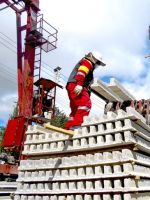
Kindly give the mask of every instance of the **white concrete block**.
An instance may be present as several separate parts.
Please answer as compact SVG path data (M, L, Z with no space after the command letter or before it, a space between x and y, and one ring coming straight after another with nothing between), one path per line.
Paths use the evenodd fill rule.
M111 152L104 152L103 155L103 161L111 161L113 157Z
M73 142L73 148L75 148L75 149L80 147L81 145L81 139L74 139Z
M37 191L37 184L35 183L31 184L30 187L31 191L35 191L33 192Z
M37 180L39 176L39 171L33 171L32 174L32 179Z
M96 180L95 183L95 190L98 190L102 188L102 180Z
M131 150L129 149L122 149L122 158L125 159L131 159L129 158L134 159L134 156Z
M58 195L57 200L65 200L65 196L59 196Z
M19 192L23 191L24 186L22 182L19 182L17 185L17 190L21 191Z
M79 168L78 169L78 177L84 177L86 174L85 168L81 167Z
M37 191L43 192L45 190L44 185L44 183L38 183L37 186Z
M119 194L114 194L113 199L116 200L122 200L122 196ZM129 199L125 199L123 200L127 200Z
M43 200L50 200L50 197L48 196L43 196Z
M110 123L106 123L107 132L108 130L113 131L115 128L115 124L112 122L108 122Z
M43 167L41 168L46 167L47 167L47 163L46 159L40 159L40 167Z
M86 138L81 138L81 146L84 147L88 147L88 139Z
M61 142L58 142L58 148L59 150L63 150L65 147L65 143L63 141L59 141Z
M79 191L82 190L84 191L86 187L85 184L86 183L82 181L78 181L77 183L77 187Z
M105 136L106 140L106 144L111 144L115 141L114 140L113 134L108 134Z
M28 142L32 141L32 135L26 135L26 142Z
M60 184L60 188L63 192L67 192L69 187L68 184L69 183L63 182L61 183Z
M21 195L21 200L28 200L28 197L24 195Z
M35 199L33 195L32 196L28 196L28 200L34 200Z
M91 154L87 154L86 157L86 163L91 164L93 164L94 160L94 156Z
M115 136L115 140L118 144L119 143L123 141L123 137L122 133L115 133L114 138Z
M86 181L86 190L89 190L87 191L92 190L93 190L94 186L92 181Z
M43 144L37 144L36 147L36 149L35 149L37 152L41 152L43 149Z
M122 169L121 165L115 165L113 166L114 174L116 173L119 174L117 173L122 173Z
M23 190L27 192L30 191L30 184L26 183L24 183L24 185Z
M125 163L124 162L123 167L124 172L132 172L133 170L133 165L130 163Z
M117 189L122 188L122 180L119 179L115 179L114 182L114 188ZM119 200L120 197L117 196Z
M57 182L53 182L52 186L52 190L55 191L59 191L60 189L60 184Z
M27 154L30 150L30 145L26 145L25 143L24 147L24 151L23 149L24 154Z
M83 196L81 195L76 195L75 198L75 200L84 200Z
M113 173L112 168L111 166L105 165L104 168L104 174L108 175L106 174L112 174Z
M89 146L91 147L95 147L97 143L97 137L96 136L94 137L95 136L89 138Z
M66 200L75 200L75 196L73 195L67 195L67 196Z
M83 130L82 132L83 127L79 129L75 129L74 131L74 135L77 137L83 136L82 135Z
M76 166L78 162L79 165L80 160L79 162L80 158L79 160L78 156L71 156L73 157L69 158L69 165L74 166L75 164Z
M76 190L77 188L77 183L75 182L69 182L69 190Z
M67 179L69 176L69 170L68 169L64 169L62 170L61 171L61 177L64 177L62 178Z
M118 118L122 118L127 116L127 114L124 110L120 109L118 109L117 112Z
M84 200L93 200L92 197L92 195L85 194Z
M95 194L94 196L93 194L93 200L102 200L102 195Z
M87 127L82 127L82 135L88 135L89 132Z
M25 172L23 171L19 171L18 174L18 178L20 179L24 179L25 175Z
M127 114L136 116L136 117L142 121L144 123L146 123L146 119L138 112L134 109L136 108L134 108L130 106L126 108Z
M125 178L124 181L124 186L128 188L131 187L136 187L136 183L134 179L132 178Z
M110 180L104 180L104 187L105 189L109 189L112 188L112 181Z
M77 171L77 169L70 169L69 171L70 177L77 177L78 176Z
M95 166L95 175L98 176L104 173L103 172L102 166Z
M52 183L50 181L49 183L45 183L45 192L53 191L52 190ZM49 180L51 180L50 178Z
M112 200L111 195L109 194L103 194L103 200Z
M21 199L20 195L15 195L14 200L21 200Z
M97 130L96 126L92 125L94 126L90 126L90 134L96 134Z
M101 136L97 136L97 145L103 145L105 140L105 136L103 135Z
M43 151L47 151L50 150L50 146L49 143L45 143L44 145L43 143Z
M99 124L98 127L98 131L99 135L100 133L104 133L106 130L106 125L104 124Z
M130 200L137 200L135 199L136 198L132 199L131 194L126 194L125 192L124 196L124 200L127 200L125 199Z
M103 160L103 156L102 153L95 153L94 156L94 161L95 163L99 163Z
M130 142L131 141L136 143L136 139L134 135L131 131L125 131L124 134L125 140L126 142Z
M42 196L36 195L35 198L35 200L42 200Z
M52 197L51 195L50 200L58 200L57 196L55 195L53 196Z
M60 169L56 169L54 173L54 177L56 178L60 178L61 176L61 174Z
M111 111L108 111L107 113L107 117L110 119L115 119L117 116L117 114Z
M91 177L92 175L92 178L95 173L94 172L94 168L92 167L86 167L86 175Z
M75 166L78 162L78 165L83 164L85 164L86 160L86 156L84 155L78 155L77 157L76 155L77 161L75 164Z
M53 150L51 151L56 150L58 149L57 146L57 142L54 142L50 143L50 150Z

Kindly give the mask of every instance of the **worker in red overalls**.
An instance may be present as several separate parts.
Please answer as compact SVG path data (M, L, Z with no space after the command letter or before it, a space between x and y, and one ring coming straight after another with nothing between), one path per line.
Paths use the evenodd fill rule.
M93 80L93 72L97 67L106 65L102 60L102 55L98 52L90 52L83 58L79 61L71 73L67 83L66 87L70 101L70 105L71 111L68 122L66 124L65 129L69 130L73 130L80 127L83 122L83 118L84 116L88 116L91 108L90 89L90 85L92 84Z

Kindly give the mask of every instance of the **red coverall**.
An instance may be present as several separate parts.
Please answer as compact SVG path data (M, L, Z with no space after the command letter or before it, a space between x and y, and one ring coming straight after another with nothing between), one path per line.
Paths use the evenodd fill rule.
M84 116L88 116L91 108L91 100L89 95L88 90L86 86L84 86L85 81L88 82L89 80L89 86L93 79L93 63L91 62L85 57L78 63L74 69L75 76L74 74L75 80L70 82L69 81L68 79L67 87L66 87L70 101L70 104L71 112L69 116L70 116L65 128L67 129L71 129L71 127L76 126L80 126L82 125ZM75 95L74 90L77 84L78 85L83 86L83 89L79 95L76 94Z

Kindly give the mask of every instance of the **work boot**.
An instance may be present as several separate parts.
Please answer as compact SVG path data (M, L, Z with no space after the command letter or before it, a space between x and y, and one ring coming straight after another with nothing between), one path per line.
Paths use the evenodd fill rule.
M70 127L70 130L74 131L76 129L80 129L82 127L80 126L74 126Z

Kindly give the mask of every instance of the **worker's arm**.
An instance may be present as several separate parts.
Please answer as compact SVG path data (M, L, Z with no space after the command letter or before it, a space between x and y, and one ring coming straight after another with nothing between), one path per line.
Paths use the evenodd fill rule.
M88 60L85 58L83 58L80 63L80 66L77 73L76 78L75 76L77 83L77 85L83 86L84 80L87 75L92 68L92 63Z
M80 94L83 88L83 86L84 80L87 75L92 68L92 63L86 59L84 57L80 63L80 64L77 74L75 78L76 78L77 84L74 90L74 94L75 92L78 96Z

